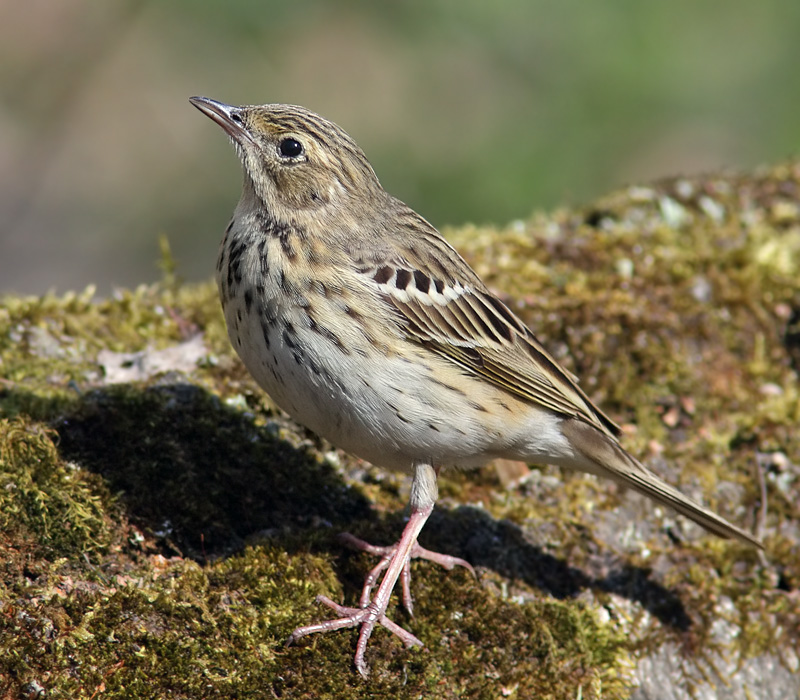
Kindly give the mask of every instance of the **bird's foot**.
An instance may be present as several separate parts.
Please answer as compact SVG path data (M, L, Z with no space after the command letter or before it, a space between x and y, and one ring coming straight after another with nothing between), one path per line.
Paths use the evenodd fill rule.
M416 558L431 561L443 567L448 570L452 570L456 566L462 566L469 570L472 575L477 578L474 568L465 560L457 557L428 550L415 543L411 549L409 556L404 563L400 576L402 588L402 603L409 615L413 617L413 600L410 589L411 574L410 567L410 560ZM365 579L359 604L363 609L369 604L372 591L382 573L388 566L398 547L399 543L389 546L375 546L349 533L343 533L338 536L343 542L356 549L382 558L370 572Z
M468 563L456 558L429 552L417 545L417 537L432 511L435 498L435 488L419 489L415 499L414 485L424 477L435 477L433 469L427 465L416 465L415 480L412 484L411 513L398 544L388 548L374 547L352 536L344 539L360 549L365 549L381 556L381 560L367 577L358 608L343 607L323 596L316 599L339 613L340 618L297 628L287 641L287 645L309 634L359 626L360 630L355 657L355 666L362 677L367 677L368 670L364 657L368 641L376 625L380 624L398 637L408 646L424 646L418 638L400 627L386 616L389 600L398 578L403 577L404 602L407 608L411 608L409 559L413 556L432 559L448 568L461 564L473 570ZM372 591L382 572L382 578L373 596ZM419 498L420 493L427 498Z
M409 648L415 646L424 647L423 643L413 634L405 630L387 617L385 613L387 605L376 602L370 602L365 607L355 608L340 605L323 595L318 595L316 600L334 610L340 617L336 619L329 620L295 629L287 641L288 645L309 634L332 631L360 626L360 630L354 662L356 669L365 679L370 674L364 658L368 641L375 626L379 624L398 637Z
M400 638L407 647L424 645L418 638L389 619L386 614L392 591L399 578L403 581L403 602L408 611L413 610L410 592L410 559L414 557L428 559L450 569L457 565L465 566L474 574L473 568L464 560L451 556L434 553L419 546L416 540L433 509L437 494L435 468L425 463L417 463L415 467L411 490L409 519L398 542L390 547L376 547L350 535L344 535L345 541L359 549L378 555L382 558L366 578L358 608L341 606L324 596L318 596L317 600L333 609L340 617L335 619L297 628L286 642L290 644L309 634L355 627L361 627L355 655L355 665L359 673L366 678L369 672L364 657L368 641L376 625L381 625ZM373 589L381 576L380 583L373 596Z

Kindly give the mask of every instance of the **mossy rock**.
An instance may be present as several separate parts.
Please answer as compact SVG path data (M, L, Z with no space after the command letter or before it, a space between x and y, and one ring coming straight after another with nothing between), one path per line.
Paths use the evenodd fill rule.
M291 629L328 614L313 602L316 593L354 604L371 560L342 546L336 535L345 529L381 544L397 538L409 479L380 471L321 442L277 410L246 374L228 345L213 285L183 286L171 274L160 284L96 300L92 293L1 300L0 320L0 698L569 698L796 697L800 692L800 429L800 165L791 163L749 174L673 180L617 192L580 211L559 211L500 229L468 227L445 232L451 240L626 431L626 445L667 479L734 522L759 529L767 555L707 535L693 525L603 481L546 467L516 470L522 479L500 478L494 469L442 475L440 503L421 537L423 545L467 558L480 576L414 563L415 618L392 606L391 615L423 640L427 648L408 650L379 628L366 653L373 674L364 682L352 669L353 631L310 637L286 648Z

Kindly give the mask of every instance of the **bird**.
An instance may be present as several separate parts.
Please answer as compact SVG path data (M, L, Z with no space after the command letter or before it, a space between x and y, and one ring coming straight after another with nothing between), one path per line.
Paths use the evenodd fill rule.
M287 414L339 448L380 467L412 473L409 516L397 544L380 548L348 535L348 542L382 557L367 577L357 607L342 606L322 595L317 599L335 612L336 618L296 628L287 642L294 643L308 634L359 627L354 665L367 678L366 647L376 625L384 626L407 646L423 646L422 641L386 616L392 591L400 579L405 607L411 610L410 559L427 558L446 567L471 566L463 559L422 549L417 540L438 498L437 479L441 469L478 467L496 458L555 465L607 478L670 507L716 535L764 548L759 539L682 494L646 467L620 445L620 427L591 401L574 376L565 371L521 319L486 286L460 255L428 221L383 188L363 151L341 127L305 108L286 104L233 106L202 96L189 101L227 133L243 166L242 194L220 244L215 276L231 344L254 379Z

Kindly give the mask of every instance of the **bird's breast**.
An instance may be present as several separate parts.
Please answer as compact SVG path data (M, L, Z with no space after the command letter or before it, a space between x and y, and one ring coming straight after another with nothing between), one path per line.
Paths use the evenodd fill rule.
M287 259L284 244L273 238L244 239L233 227L221 249L216 277L231 343L251 374L277 405L302 424L339 447L380 466L405 470L421 460L440 465L478 466L503 452L501 446L517 443L522 417L515 402L405 336L378 294L353 273L351 278L328 274L323 266L299 265Z

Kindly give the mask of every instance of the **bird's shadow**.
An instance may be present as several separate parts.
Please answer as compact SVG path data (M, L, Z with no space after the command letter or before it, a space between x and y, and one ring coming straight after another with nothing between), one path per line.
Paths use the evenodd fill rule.
M326 525L331 533L352 529L365 533L377 528L384 532L402 528L400 514L380 518L367 500L356 488L348 487L333 467L282 437L279 424L258 425L251 414L229 406L205 390L192 384L173 383L144 388L131 385L108 387L84 395L52 424L59 435L59 452L66 459L103 476L124 507L129 520L163 543L164 547L197 559L216 558L236 552L247 539L266 533L278 538L288 550L303 546L345 551L333 536L312 538L302 546L302 534ZM487 568L513 580L522 581L557 598L571 598L587 588L612 592L639 603L666 626L685 632L691 620L677 595L651 579L646 569L619 564L600 579L570 565L528 541L522 529L507 521L497 521L480 509L463 507L452 510L436 509L421 539L426 546L465 558L475 566Z
M638 603L663 624L681 632L687 631L691 626L691 619L678 595L650 578L650 570L621 562L617 556L609 555L608 560L614 562L604 567L605 573L601 576L594 575L546 552L540 547L530 542L524 530L510 521L494 519L482 509L467 506L457 508L449 512L434 513L430 521L432 537L426 544L432 548L446 543L449 553L456 553L475 566L488 568L513 581L519 581L545 592L558 599L572 598L587 589L612 593Z
M329 463L318 460L311 451L287 441L278 422L259 426L251 413L230 406L197 385L174 383L143 388L132 385L117 385L87 393L67 412L52 424L59 436L58 449L64 458L103 476L113 493L117 494L131 521L182 555L198 559L222 557L240 548L246 539L260 533L275 535L326 523L335 527L371 516L370 503L355 490L346 486Z

